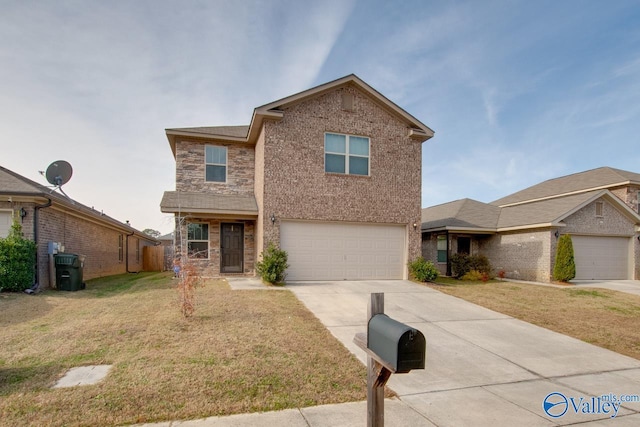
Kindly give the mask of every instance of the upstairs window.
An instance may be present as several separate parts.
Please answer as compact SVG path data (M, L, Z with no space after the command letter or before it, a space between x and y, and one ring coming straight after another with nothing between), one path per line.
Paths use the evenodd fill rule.
M325 172L332 173L359 175L369 176L369 159L370 143L369 138L349 135L325 133Z
M227 168L227 147L207 145L205 147L205 180L208 182L226 182Z
M200 223L189 223L187 226L187 240L188 258L198 258L209 259L209 245L208 224Z

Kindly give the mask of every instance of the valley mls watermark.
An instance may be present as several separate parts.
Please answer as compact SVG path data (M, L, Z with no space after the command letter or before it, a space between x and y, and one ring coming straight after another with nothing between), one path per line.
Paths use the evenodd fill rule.
M559 392L554 392L547 395L544 399L542 405L544 411L549 417L558 418L563 416L568 412L578 414L590 414L607 415L612 418L616 417L620 408L622 403L629 402L640 402L640 395L618 395L611 393L602 395L598 397L568 397Z

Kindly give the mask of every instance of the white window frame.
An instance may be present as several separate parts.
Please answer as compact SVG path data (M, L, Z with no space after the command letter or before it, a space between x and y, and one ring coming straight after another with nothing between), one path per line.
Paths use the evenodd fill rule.
M205 164L204 177L205 182L218 183L223 184L227 183L228 179L228 147L220 145L206 144L204 151L204 160ZM207 179L207 166L224 166L225 176L224 181L216 181ZM223 149L225 157L224 159L224 163L211 163L207 162L207 149L210 147L214 147L219 149Z
M333 132L325 132L324 145L324 169L325 173L358 176L371 176L371 142L370 138L366 136L352 135ZM326 139L327 135L339 135L345 137L345 152L341 153L328 151L326 149ZM327 171L326 156L327 154L345 156L345 172L331 172ZM350 149L349 145L351 137L361 138L367 140L368 155L350 154ZM367 174L363 174L351 173L349 170L349 157L367 158Z
M604 217L604 202L602 201L596 201L595 204L595 214L596 218L600 218Z
M10 221L12 221L14 220L15 212L14 213L13 209L0 209L0 212L7 213L9 213ZM5 236L0 235L0 238L6 238L11 231L11 225L10 223L9 228L7 231L7 235Z
M185 226L187 227L186 231L187 239L187 257L191 259L209 259L210 255L210 248L209 223L203 222L190 222ZM206 240L204 239L189 239L189 225L207 225L207 236ZM193 256L188 245L193 242L200 243L206 243L206 256Z

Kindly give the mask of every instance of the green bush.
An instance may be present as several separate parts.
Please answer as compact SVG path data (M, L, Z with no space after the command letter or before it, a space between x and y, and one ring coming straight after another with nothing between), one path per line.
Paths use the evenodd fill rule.
M451 264L451 272L453 277L457 279L461 278L463 276L471 270L469 256L465 254L459 254L457 253L452 255L450 260Z
M276 247L274 243L270 243L265 251L262 252L262 261L258 261L256 264L256 268L258 273L264 281L273 284L275 284L283 282L286 276L285 271L289 266L287 262L288 257L287 252Z
M567 282L575 277L576 272L575 267L574 253L571 236L567 234L560 236L560 238L557 245L555 263L553 273L555 279L562 282Z
M473 270L486 274L489 278L491 275L492 267L487 257L483 255L454 254L451 258L451 268L453 277L459 279L466 275L468 273Z
M36 254L36 246L34 242L23 237L21 225L16 221L14 221L8 237L4 238L0 238L0 291L23 291L32 286L34 278Z
M416 280L422 282L433 281L437 278L439 274L437 269L431 261L427 261L422 257L418 257L408 265L411 276Z

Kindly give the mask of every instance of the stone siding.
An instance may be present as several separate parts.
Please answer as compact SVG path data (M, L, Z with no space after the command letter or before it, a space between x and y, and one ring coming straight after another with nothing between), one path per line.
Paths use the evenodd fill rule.
M239 223L244 224L244 242L243 265L243 273L235 273L239 275L254 275L256 256L255 245L255 222L248 220L227 220L200 218L193 217L183 221L181 225L175 226L178 231L176 239L177 247L176 246L175 256L179 257L183 252L186 256L187 240L187 234L186 227L188 223L205 223L209 225L209 259L203 259L183 257L183 262L186 259L195 266L199 274L205 277L221 277L221 223ZM233 275L226 272L225 275Z
M252 145L207 142L183 139L176 142L176 191L193 192L209 192L219 194L254 194L255 149ZM205 182L205 145L219 145L227 148L227 183Z
M640 207L640 186L636 185L627 186L614 189L610 189L610 191L624 202L628 206L637 213L640 213L639 209Z

